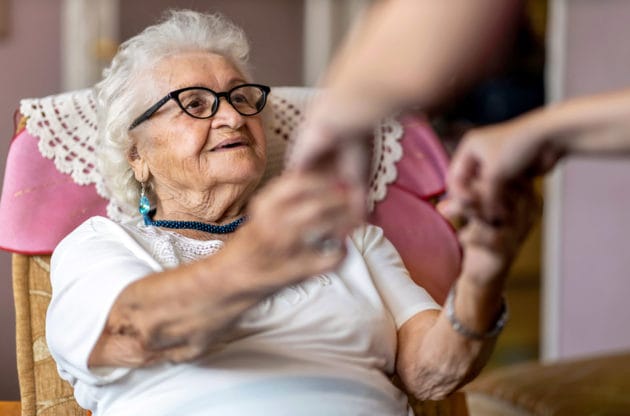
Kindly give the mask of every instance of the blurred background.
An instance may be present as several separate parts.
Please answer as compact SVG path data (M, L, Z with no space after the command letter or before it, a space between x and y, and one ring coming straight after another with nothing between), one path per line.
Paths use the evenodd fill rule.
M0 138L0 172L4 172L4 162L15 127L13 117L21 98L38 97L93 85L121 42L155 21L166 9L176 7L222 12L244 28L252 44L252 61L256 81L273 86L315 84L345 33L372 0L29 0L0 0ZM552 361L630 349L629 310L625 305L630 296L630 259L627 238L630 233L630 169L627 162L571 159L538 186L545 199L544 213L513 268L507 294L512 318L501 338L488 369L528 360ZM447 149L452 150L463 133L472 127L507 120L535 107L571 97L630 86L630 0L522 0L522 13L513 23L483 78L443 106L430 118ZM0 253L0 400L19 400L15 358L14 315L11 284L10 253Z

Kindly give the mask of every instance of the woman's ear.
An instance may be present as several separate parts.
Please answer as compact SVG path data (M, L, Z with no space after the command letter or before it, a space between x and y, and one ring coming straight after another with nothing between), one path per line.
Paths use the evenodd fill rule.
M150 176L150 171L148 165L145 160L141 157L139 153L136 145L134 144L129 151L127 157L129 163L134 173L136 180L141 183L144 183L148 181Z

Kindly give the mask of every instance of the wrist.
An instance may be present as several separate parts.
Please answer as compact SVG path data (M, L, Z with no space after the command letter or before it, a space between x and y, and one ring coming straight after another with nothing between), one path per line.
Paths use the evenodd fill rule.
M483 339L498 335L507 320L507 311L505 299L502 293L502 283L481 285L461 277L451 288L445 304L445 312L454 330L463 335L473 339Z
M456 293L456 285L453 285L450 290L445 303L445 313L453 330L467 338L475 340L483 340L497 337L503 329L508 319L507 305L504 297L501 296L500 306L495 318L492 320L490 325L479 324L478 322L470 321L467 323L457 315L455 303Z
M558 159L567 154L577 152L581 146L581 138L585 134L590 137L592 128L610 121L605 117L599 116L589 109L589 106L585 109L582 100L574 101L545 106L532 112L531 121L528 125L532 130L540 147L544 147Z

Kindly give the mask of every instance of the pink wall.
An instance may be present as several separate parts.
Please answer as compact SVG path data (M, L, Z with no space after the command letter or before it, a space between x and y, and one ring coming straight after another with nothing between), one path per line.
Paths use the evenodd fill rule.
M252 43L252 61L256 78L260 82L272 85L297 85L301 83L302 71L302 25L303 2L292 0L199 0L195 1L157 0L121 1L121 31L123 39L132 35L154 21L166 7L193 7L197 9L221 11L245 28ZM0 40L0 62L5 63L0 75L2 90L0 97L0 132L5 142L0 147L0 167L3 172L9 142L14 128L12 114L18 105L19 99L27 96L36 97L60 92L60 15L62 0L22 0L10 2L10 34ZM9 253L0 252L0 347L0 400L18 400L19 396L15 361L14 310L12 295Z
M568 7L567 22L566 66L565 91L567 97L599 92L624 87L630 86L630 73L628 69L630 64L630 28L628 24L630 17L630 4L625 0L572 0L567 2Z
M562 234L562 276L559 301L561 320L558 349L559 358L567 358L630 349L630 333L628 326L630 311L627 304L630 297L630 261L628 239L630 232L630 163L626 158L618 160L576 159L568 163L564 171Z
M60 87L60 32L59 15L61 0L21 0L9 2L10 24L8 35L0 39L0 61L3 65L0 75L0 83L2 90L0 97L0 136L3 140L0 150L0 168L3 173L8 146L14 130L12 114L18 105L19 99L28 96L41 96L58 92ZM10 268L10 257L8 253L0 252L0 335L0 400L17 400L19 396L15 361L14 312Z
M630 297L630 246L627 239L630 234L630 162L627 158L618 160L590 159L571 159L562 173L563 184L560 222L560 270L559 293L555 306L559 315L557 341L558 358L567 358L630 349L630 309L627 304ZM625 0L567 0L564 91L566 97L570 97L630 86L630 3Z

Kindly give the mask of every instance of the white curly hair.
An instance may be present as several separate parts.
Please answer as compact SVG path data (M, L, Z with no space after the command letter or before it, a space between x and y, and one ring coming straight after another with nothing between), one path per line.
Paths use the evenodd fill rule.
M243 30L220 14L202 13L190 10L169 10L159 23L148 27L139 34L122 43L108 68L104 70L102 79L96 86L98 117L98 133L99 147L97 151L99 168L105 182L105 191L123 213L128 216L137 213L137 207L140 194L140 187L128 162L128 156L133 144L129 134L129 127L134 119L151 105L155 97L148 94L147 82L154 82L148 75L152 67L163 58L180 53L194 51L205 51L223 56L230 60L246 78L251 79L248 62L249 44Z

